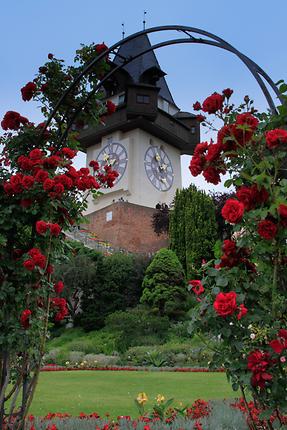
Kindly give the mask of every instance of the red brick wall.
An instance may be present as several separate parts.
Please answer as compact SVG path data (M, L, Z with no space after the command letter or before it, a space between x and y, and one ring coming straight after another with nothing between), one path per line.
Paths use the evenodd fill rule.
M152 215L156 209L154 209L125 202L117 202L102 209L94 212L87 216L90 222L87 228L95 233L100 240L106 241L110 242L113 247L118 247L134 253L152 253L163 247L168 247L168 241L167 235L157 236L154 232L152 226ZM107 212L112 212L112 221L106 221L106 216Z

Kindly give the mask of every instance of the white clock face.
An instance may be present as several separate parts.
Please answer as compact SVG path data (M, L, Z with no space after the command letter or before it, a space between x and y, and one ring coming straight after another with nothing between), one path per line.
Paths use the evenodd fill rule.
M117 171L119 175L114 183L114 184L118 183L124 174L127 166L128 159L127 152L123 145L119 143L115 142L110 142L101 150L97 157L97 160L101 169L104 165L108 164L112 166L113 170Z
M171 187L173 183L174 175L172 165L170 160L168 156L164 150L160 147L156 146L150 146L146 152L144 161L146 173L150 181L154 187L161 191L168 191Z

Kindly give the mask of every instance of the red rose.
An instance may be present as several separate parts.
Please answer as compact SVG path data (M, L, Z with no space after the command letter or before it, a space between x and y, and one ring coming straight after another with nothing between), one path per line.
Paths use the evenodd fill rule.
M47 267L46 272L48 274L52 274L54 272L54 268L53 265L49 264Z
M32 314L31 310L27 309L25 309L22 313L20 319L21 324L24 329L28 329L30 325L30 318Z
M220 157L220 156L222 149L222 145L219 143L213 144L211 143L208 148L208 151L206 156L206 160L211 163L212 162L217 161Z
M52 190L55 184L55 181L51 179L46 179L43 184L43 188L45 191L49 191Z
M222 249L224 253L228 256L232 255L236 255L237 251L236 242L232 240L226 239L228 240L224 240Z
M247 362L247 368L253 372L252 379L251 377L251 382L253 386L258 386L263 389L268 381L272 380L272 375L266 372L268 368L271 364L270 355L259 350L255 350L248 355Z
M13 111L8 111L4 116L3 121L2 119L1 125L4 130L9 130L7 129L13 130L17 130L19 129L21 124L25 125L29 122L27 118L23 117L18 113Z
M107 113L110 115L116 111L116 106L112 101L108 100L107 101L106 103Z
M43 183L45 182L49 175L47 171L41 169L39 170L38 170L35 176L35 180L38 182Z
M231 125L226 125L221 128L218 133L217 138L217 142L222 145L222 149L227 152L231 151L235 151L237 147L237 143L236 141L233 132L234 126L233 124Z
M287 205L284 204L280 204L278 208L278 210L277 208L279 214L282 219L286 219L287 217Z
M91 160L89 164L89 166L93 168L94 172L95 171L99 170L99 163L97 161L93 160Z
M28 189L32 188L32 187L34 184L34 177L29 175L25 176L24 176L22 180L22 184L24 188L28 190Z
M35 263L34 260L30 259L29 260L25 260L23 263L23 265L27 270L32 271L33 271L35 267Z
M45 155L43 151L37 148L31 151L30 150L29 157L31 160L36 160L40 159Z
M20 202L20 206L23 208L27 208L31 206L33 202L32 201L31 199L22 199Z
M203 175L207 182L210 183L217 185L220 181L221 183L220 173L223 173L212 166L209 166L203 170Z
M260 205L267 202L269 198L269 194L263 185L260 189L259 189L256 183L251 187L256 203Z
M51 53L48 54L48 59L52 60L54 57L55 56Z
M232 224L236 224L240 222L242 219L244 212L244 207L243 203L239 202L238 200L232 199L228 199L225 204L221 211L223 218L227 221Z
M196 115L196 120L201 123L201 122L205 121L206 117L204 115L198 114L200 115Z
M41 235L45 234L48 228L49 224L44 221L41 220L36 222L36 232Z
M204 162L205 164L204 158L199 157L197 156L193 156L190 162L189 169L192 175L193 176L197 176L202 173L204 166Z
M104 44L106 43L102 43L100 44L96 44L95 47L96 52L99 54L107 50L108 49L107 45Z
M231 315L235 312L237 308L236 299L237 295L236 292L230 291L232 292L226 293L222 293L222 292L217 295L214 303L213 306L217 314L222 317L227 317L225 316Z
M48 168L54 168L61 164L61 158L59 156L53 155L49 157L47 157L44 161L44 166Z
M192 291L197 295L201 295L205 290L200 280L192 280L188 282L192 287Z
M31 100L35 93L37 88L35 83L33 82L28 82L25 86L21 88L22 98L24 101L28 101Z
M67 147L63 148L62 147L61 153L66 157L70 159L72 159L76 156L77 152L76 150L72 150L71 148L65 148Z
M283 350L287 349L287 330L283 329L280 329L277 335L277 339L276 340L272 340L269 344L274 351L275 353L280 354L284 351Z
M217 93L215 93L205 99L202 105L202 110L210 114L214 113L219 110L221 110L223 106L224 98L223 96Z
M258 233L263 239L270 240L274 239L275 235L276 237L277 229L277 225L271 221L269 220L263 220L259 222L257 228Z
M61 228L58 224L54 223L56 224L49 224L49 228L52 236L57 237L58 237L61 232Z
M269 149L273 149L278 147L279 145L287 143L287 131L283 129L273 129L275 130L268 131L265 133L266 143Z
M239 312L237 316L238 321L239 320L244 316L247 314L248 310L244 305L245 304L240 304L238 307Z
M193 109L196 111L198 111L202 109L201 105L198 101L193 104Z
M236 196L240 202L242 202L246 211L249 211L254 208L256 201L255 203L254 197L255 197L254 193L254 189L253 189L250 187L245 186L241 186L236 192Z
M222 92L225 97L229 99L233 93L233 90L229 88L227 88L222 91Z
M62 290L63 292L64 287L64 283L62 281L58 281L55 285L54 283L54 290L56 294L61 294Z
M236 118L236 124L241 125L248 125L251 130L255 130L257 127L259 123L259 120L253 116L250 112L245 112L247 113L238 114Z

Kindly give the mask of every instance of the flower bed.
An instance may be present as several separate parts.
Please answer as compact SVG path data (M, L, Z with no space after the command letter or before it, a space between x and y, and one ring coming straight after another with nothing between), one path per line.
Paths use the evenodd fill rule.
M54 364L48 364L43 366L41 370L45 372L52 371L81 371L85 370L94 371L149 371L182 372L225 372L224 368L216 369L211 369L203 367L194 368L192 367L152 367L130 366L110 366L88 367L70 367L62 366Z

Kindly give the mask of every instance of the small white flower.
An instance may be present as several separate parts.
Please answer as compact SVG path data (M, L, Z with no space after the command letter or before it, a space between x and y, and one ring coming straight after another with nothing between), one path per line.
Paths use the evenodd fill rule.
M232 322L230 322L229 325L232 326L235 324Z
M252 329L252 325L251 323L248 327L249 331L250 330Z
M253 341L256 337L256 334L252 333L251 332L250 337Z

